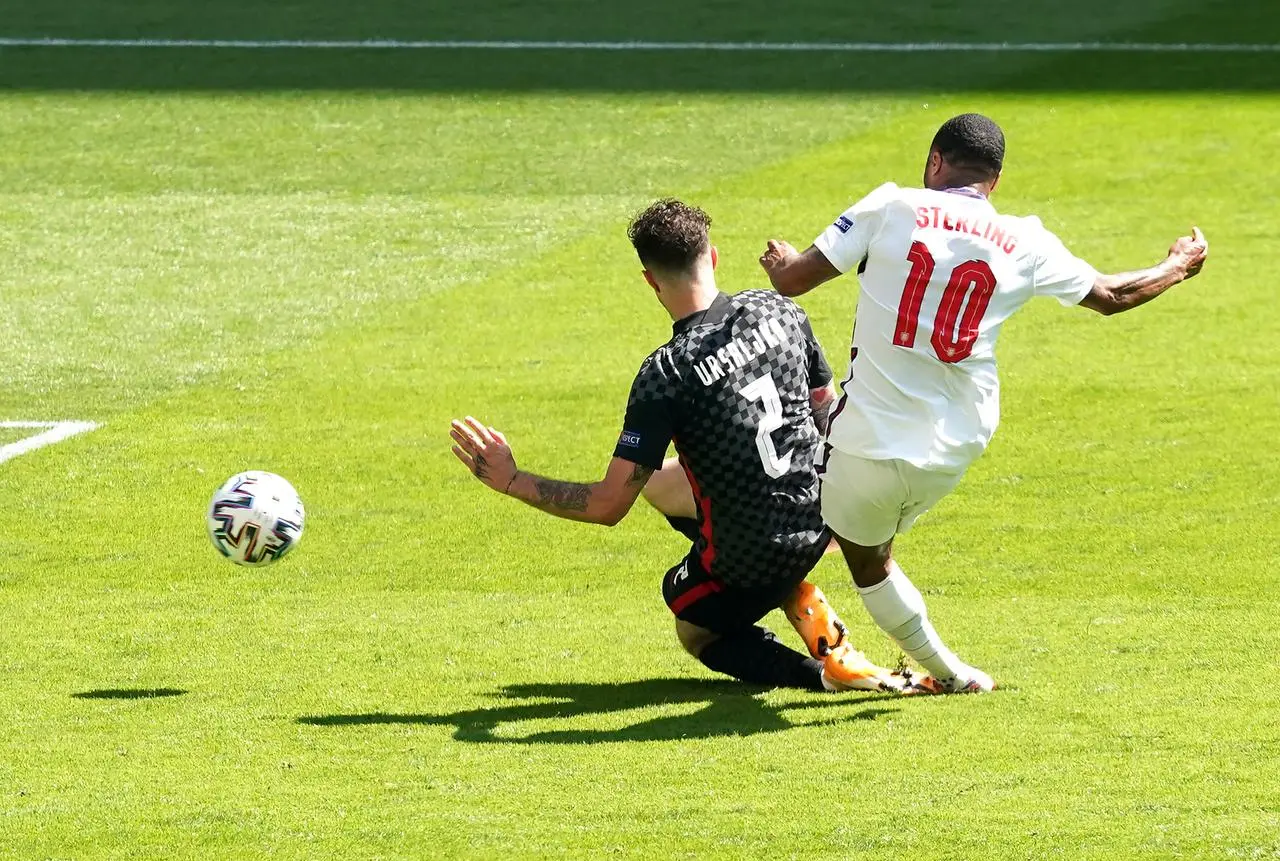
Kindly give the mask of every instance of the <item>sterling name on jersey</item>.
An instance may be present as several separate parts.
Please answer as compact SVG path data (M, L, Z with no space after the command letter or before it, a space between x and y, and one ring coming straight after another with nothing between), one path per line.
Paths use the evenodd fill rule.
M900 188L891 183L881 186L841 215L813 244L842 273L858 268L861 286L849 370L842 401L833 414L828 441L836 449L868 459L901 459L921 468L960 473L985 450L999 422L999 397L995 345L1002 324L1033 296L1052 296L1065 305L1076 305L1090 292L1098 273L1071 253L1037 218L1000 215L983 196L967 188L942 191Z
M634 381L615 456L656 470L661 467L669 443L673 441L698 503L699 535L692 549L707 572L726 583L745 588L766 586L810 568L829 540L820 515L814 460L821 440L811 418L810 389L825 386L832 378L803 310L772 291L752 290L730 296L721 293L708 309L674 322L672 339L647 357Z

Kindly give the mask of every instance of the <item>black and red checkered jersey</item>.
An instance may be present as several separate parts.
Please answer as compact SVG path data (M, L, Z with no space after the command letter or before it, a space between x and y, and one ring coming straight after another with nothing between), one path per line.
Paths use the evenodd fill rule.
M656 470L661 466L669 443L673 443L692 485L698 509L699 533L693 549L707 571L727 584L748 588L768 585L802 567L810 567L829 539L820 515L814 460L822 440L811 418L810 389L825 386L832 377L804 312L794 302L769 290L751 290L733 295L720 294L709 308L673 323L673 338L646 358L633 382L622 432L613 455Z

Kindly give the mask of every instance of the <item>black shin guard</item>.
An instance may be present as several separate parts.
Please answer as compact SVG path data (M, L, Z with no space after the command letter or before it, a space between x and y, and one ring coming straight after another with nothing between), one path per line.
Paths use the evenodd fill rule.
M746 683L777 687L801 688L811 690L824 690L821 679L822 663L790 648L779 642L773 633L759 626L753 626L723 636L704 647L698 659L711 670L728 675Z

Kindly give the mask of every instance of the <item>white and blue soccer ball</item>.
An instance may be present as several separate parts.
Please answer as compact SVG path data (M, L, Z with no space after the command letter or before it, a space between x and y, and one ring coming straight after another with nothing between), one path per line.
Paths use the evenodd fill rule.
M299 541L304 527L305 513L303 504L293 486L281 476L269 472L253 470L233 475L214 494L208 510L207 523L210 539L217 550L236 564L254 567L269 565L287 554Z

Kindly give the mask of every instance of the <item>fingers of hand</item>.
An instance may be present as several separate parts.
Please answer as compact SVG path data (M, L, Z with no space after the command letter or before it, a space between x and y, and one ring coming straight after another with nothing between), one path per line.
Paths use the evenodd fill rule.
M470 471L474 472L474 463L471 457L458 446L456 445L451 448L453 453Z
M1207 244L1200 233L1194 230L1193 235L1180 237L1171 248L1171 253L1181 255L1191 261L1203 259L1207 252Z
M1208 246L1207 240L1203 232L1197 227L1193 225L1190 236L1182 238L1179 243L1190 256L1197 257L1202 257L1207 254Z
M497 440L502 446L508 446L508 442L504 434L493 427L489 427L488 429L495 440Z
M450 435L456 445L469 454L473 456L484 449L484 443L468 428L455 421L450 431Z
M479 439L485 443L491 443L494 438L487 427L472 416L467 416L465 420L468 426Z
M487 430L472 417L467 417L465 421L455 420L451 423L451 435L461 443L465 440L470 449L482 449L486 444L488 436Z
M759 259L762 264L778 261L783 256L784 244L775 239L768 239L766 245L766 249Z

